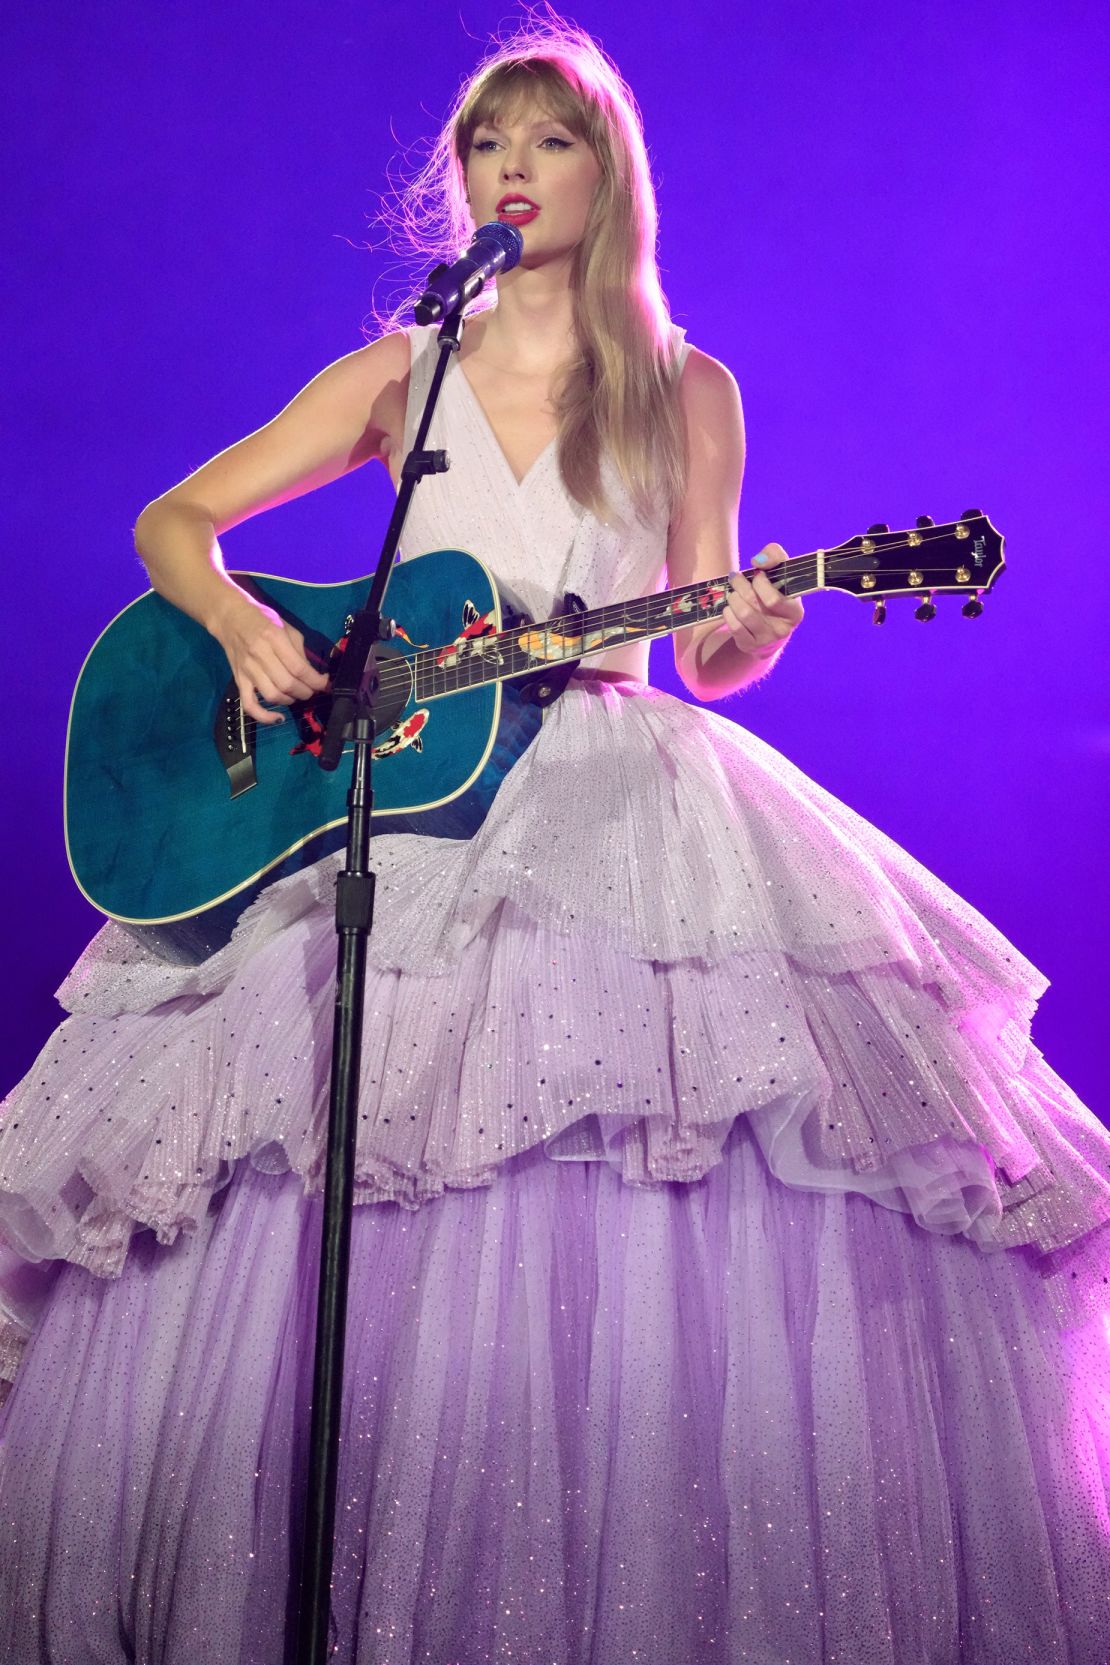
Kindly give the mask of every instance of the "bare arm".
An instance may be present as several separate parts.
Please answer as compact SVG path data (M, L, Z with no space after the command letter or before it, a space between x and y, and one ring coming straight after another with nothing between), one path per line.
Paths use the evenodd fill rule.
M710 620L674 634L675 664L684 683L699 700L719 699L764 676L802 616L801 601L783 598L762 571L751 583L738 572L737 520L745 451L743 419L738 388L725 366L693 348L684 367L680 391L688 438L689 470L683 501L671 522L667 559L669 584L676 587L731 573L731 595L720 620ZM769 567L786 558L784 549L774 543L761 551L755 562Z
M397 332L340 359L321 372L271 422L219 454L146 507L138 517L134 543L156 590L199 622L224 646L247 713L265 724L280 721L279 715L263 709L257 697L284 705L326 687L326 678L308 663L300 633L241 590L226 574L218 539L221 533L261 512L317 488L374 458L385 460L392 445L400 442L409 364L407 336Z

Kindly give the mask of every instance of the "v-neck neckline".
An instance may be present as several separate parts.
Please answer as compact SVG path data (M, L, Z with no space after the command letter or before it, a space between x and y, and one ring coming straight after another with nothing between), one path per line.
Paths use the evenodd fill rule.
M552 437L533 460L523 475L518 479L501 442L498 438L488 414L480 398L470 382L461 360L456 361L457 372L483 423L490 441L516 491L522 491L540 464L556 444L557 436Z

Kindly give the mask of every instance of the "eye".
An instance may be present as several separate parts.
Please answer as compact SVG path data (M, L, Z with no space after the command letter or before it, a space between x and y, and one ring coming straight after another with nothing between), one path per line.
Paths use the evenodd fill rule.
M552 145L561 150L569 149L573 141L566 139L556 135L550 135L541 142L542 147Z
M472 146L473 150L482 152L496 147L498 141L494 139L482 139L484 140L475 141Z

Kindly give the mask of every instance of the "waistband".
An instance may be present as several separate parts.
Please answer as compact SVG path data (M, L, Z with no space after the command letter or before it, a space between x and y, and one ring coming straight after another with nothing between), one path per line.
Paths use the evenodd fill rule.
M617 683L625 682L643 686L642 680L631 673L627 673L590 667L584 667L575 670L570 680L571 683L582 681Z

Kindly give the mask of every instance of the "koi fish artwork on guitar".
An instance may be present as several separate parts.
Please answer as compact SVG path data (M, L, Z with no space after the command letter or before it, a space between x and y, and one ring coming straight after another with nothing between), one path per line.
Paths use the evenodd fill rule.
M373 758L379 759L394 755L408 745L418 752L423 750L422 734L430 715L426 708L412 713L390 731L383 740L372 748ZM321 750L326 726L318 710L310 704L298 708L297 721L301 739L290 751L291 756L306 753L319 757ZM326 662L316 654L311 655L323 669L336 664L347 646L349 632L353 621L348 615L342 634L332 648ZM402 625L393 621L393 634L414 648L425 649L430 644L414 642Z
M573 617L540 625L526 624L514 635L514 652L537 668L580 658L654 634L648 622L629 618L595 627L565 628L574 621ZM468 662L505 663L498 639L499 633L490 613L479 615L472 600L464 605L464 629L460 636L436 653L437 669L455 668L466 654ZM728 584L716 583L676 595L669 609L672 617L687 622L721 612L728 594ZM520 674L520 664L515 664L512 674Z
M65 800L67 852L77 884L95 906L175 954L174 931L191 939L183 953L210 952L261 885L326 853L345 820L345 771L324 772L313 760L327 723L329 694L291 708L300 742L291 749L276 738L281 729L254 723L243 711L222 650L203 628L151 591L123 610L94 644L74 690L67 744ZM386 763L373 782L375 825L453 838L472 836L505 776L540 730L537 672L557 691L580 659L629 641L658 638L720 614L729 596L729 575L593 608L568 595L561 615L539 623L515 614L486 566L464 551L441 551L397 563L389 580L390 635L380 644L373 702L374 756ZM964 616L974 618L1005 564L1003 538L980 511L968 511L959 521L939 526L923 515L910 531L873 525L863 536L781 562L770 576L783 595L836 589L873 603L875 623L884 622L887 597L911 594L919 621L935 617L937 595L959 593ZM333 621L349 621L362 604L370 580L315 585L259 574L235 574L236 580L300 629L314 662L326 667L343 645Z

